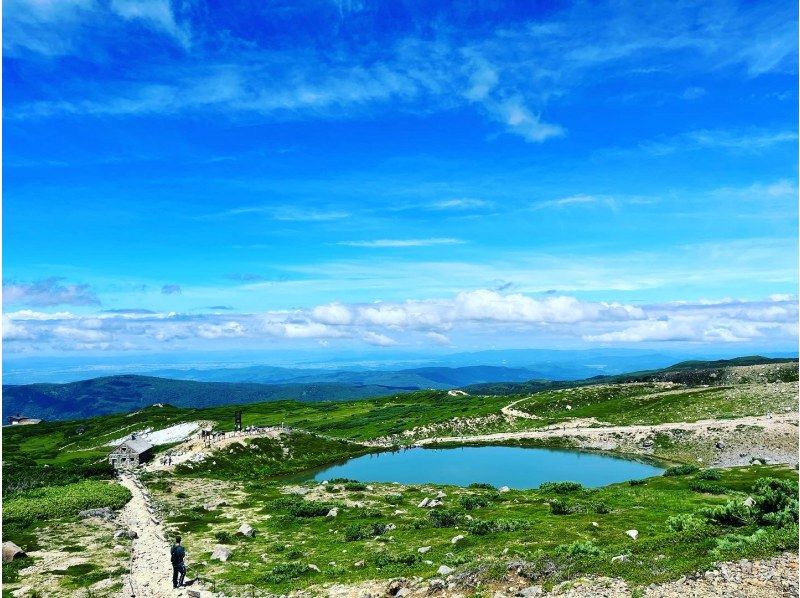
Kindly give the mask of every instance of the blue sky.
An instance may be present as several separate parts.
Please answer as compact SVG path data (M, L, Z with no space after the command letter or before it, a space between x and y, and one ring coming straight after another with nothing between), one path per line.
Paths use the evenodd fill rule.
M797 343L797 13L785 2L231 2L144 0L8 0L3 10L4 123L3 188L4 348L7 357L89 353L312 349L329 354L361 347L466 350L509 347L691 346L787 349Z

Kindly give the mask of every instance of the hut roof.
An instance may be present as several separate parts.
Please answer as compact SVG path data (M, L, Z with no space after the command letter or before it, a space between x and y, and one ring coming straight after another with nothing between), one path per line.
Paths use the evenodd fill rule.
M140 454L153 448L152 444L145 440L140 438L126 440L116 447L114 450L121 448L122 446L126 446L135 453Z

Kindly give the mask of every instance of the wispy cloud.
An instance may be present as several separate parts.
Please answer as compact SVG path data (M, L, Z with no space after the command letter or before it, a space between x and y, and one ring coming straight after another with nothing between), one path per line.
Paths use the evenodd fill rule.
M490 208L494 207L494 202L482 199L466 198L454 198L452 199L442 200L429 203L425 207L432 210L443 211L450 211L448 210L459 211L472 210Z
M454 245L467 243L465 241L454 238L422 238L420 239L385 239L354 241L343 241L336 243L339 245L353 247L378 248L391 248L422 247L440 245Z
M557 199L539 202L532 205L530 209L537 210L552 208L564 208L576 206L605 205L610 208L615 209L619 203L615 199L610 197L581 194L577 194Z
M247 206L230 209L222 213L225 215L242 215L263 214L277 221L316 222L322 222L345 219L351 216L351 212L335 209L329 210L288 206Z
M182 294L182 287L177 284L166 284L161 287L161 293L165 295Z
M46 306L67 305L98 305L100 302L95 292L87 284L63 284L61 278L50 278L32 282L15 282L11 281L3 283L3 303L10 305Z

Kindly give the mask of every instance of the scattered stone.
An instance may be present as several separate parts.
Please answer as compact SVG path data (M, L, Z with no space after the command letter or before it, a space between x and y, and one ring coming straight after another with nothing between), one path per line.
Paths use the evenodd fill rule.
M339 512L338 507L332 507L328 512L326 516L327 517L334 518L338 516Z
M192 589L187 589L187 596L193 598L213 598L212 592L206 590Z
M596 527L595 528L599 527L599 526L598 522L594 521L591 522L592 527Z
M113 536L114 539L118 539L119 538L127 535L127 533L123 530L116 530Z
M429 592L434 592L444 590L446 586L444 580L436 578L430 580L428 588L429 588Z
M211 556L211 560L217 560L222 562L226 562L229 558L232 552L231 548L221 545L215 545Z
M625 532L625 534L632 538L633 540L637 540L639 532L635 529L630 529Z
M99 518L105 520L110 520L114 518L114 513L110 507L104 507L98 508L84 510L79 512L79 516L82 518Z
M418 504L418 508L426 508L428 505L430 501L430 499L426 497Z
M138 537L138 533L132 528L127 531L127 535L129 539L137 539Z
M530 586L520 590L516 592L515 596L528 598L529 597L539 596L543 595L543 591L541 586Z
M442 505L443 503L442 501L438 499L434 499L429 502L427 506L429 507L427 508L434 508Z
M451 544L455 545L456 544L462 540L463 540L465 536L463 535L457 535L451 539Z
M612 556L611 562L614 563L624 563L628 561L630 556L626 555L618 555L613 557Z
M407 586L407 580L404 578L399 578L391 581L387 589L387 593L391 596L395 596L400 595L399 592Z
M418 553L423 554L424 554L431 550L432 547L430 546L426 546L418 548Z
M436 498L441 499L446 497L447 495L441 490L437 492Z
M252 526L244 522L238 529L236 533L237 536L254 537L255 535L255 531Z
M2 563L10 562L16 559L25 557L26 553L17 545L10 541L4 541L2 547Z
M451 573L452 569L446 565L442 565L438 568L437 573L439 575L447 575Z
M360 560L360 561L355 562L353 566L356 568L361 568L365 566L365 562L364 560Z
M744 505L749 508L754 507L755 503L754 499L750 496L748 496L743 502Z
M320 568L314 564L308 564L308 569L316 572L320 572Z
M405 598L405 597L410 595L412 591L408 588L401 588L398 592L397 591L396 598Z

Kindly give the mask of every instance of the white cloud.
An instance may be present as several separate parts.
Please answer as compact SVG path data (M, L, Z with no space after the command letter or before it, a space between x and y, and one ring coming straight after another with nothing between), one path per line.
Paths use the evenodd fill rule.
M259 313L102 312L93 314L20 310L3 315L3 340L10 351L71 350L150 350L162 345L187 348L222 346L259 346L263 343L299 343L339 338L381 346L427 341L448 346L466 337L490 339L524 337L526 343L535 344L537 339L580 339L593 343L689 342L694 343L720 343L752 341L785 343L797 336L798 304L794 295L779 295L763 300L720 299L634 305L610 301L588 301L565 295L530 296L523 293L502 293L482 288L438 299L360 304L333 303L289 311L266 311Z
M391 248L420 247L440 245L453 245L466 243L465 241L454 238L425 238L423 239L384 239L357 241L344 241L337 243L338 245L354 247L377 248Z
M484 208L489 208L494 206L494 202L480 199L466 198L456 198L452 199L437 201L427 205L428 209L437 210L468 210Z
M160 30L172 37L187 49L190 45L191 37L188 28L177 23L169 0L111 0L110 7L111 11L123 18L129 20L141 20L154 28Z
M385 347L397 345L397 341L383 334L367 331L362 335L362 339L367 343L372 345Z

